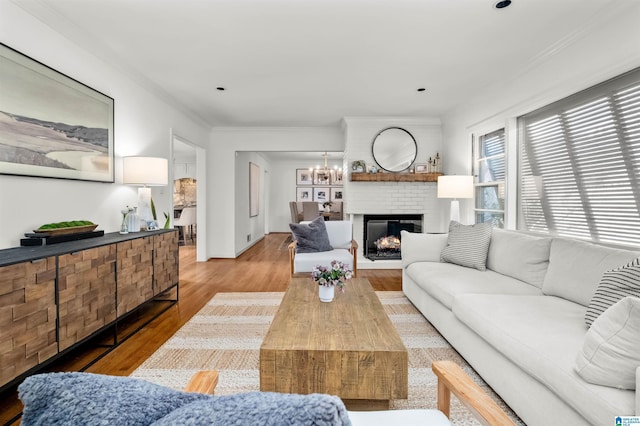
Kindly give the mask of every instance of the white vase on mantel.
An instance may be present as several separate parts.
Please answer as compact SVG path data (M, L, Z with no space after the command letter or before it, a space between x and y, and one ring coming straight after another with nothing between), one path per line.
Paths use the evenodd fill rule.
M320 285L318 286L319 290L319 297L321 302L329 302L333 301L335 293L335 286L333 285L328 286Z

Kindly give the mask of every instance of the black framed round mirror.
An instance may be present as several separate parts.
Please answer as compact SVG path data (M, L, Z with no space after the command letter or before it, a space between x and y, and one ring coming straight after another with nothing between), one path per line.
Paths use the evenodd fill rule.
M372 145L372 152L375 161L381 169L390 172L400 172L408 169L413 163L417 156L417 144L412 134L403 128L395 127L390 127L382 130L374 137Z

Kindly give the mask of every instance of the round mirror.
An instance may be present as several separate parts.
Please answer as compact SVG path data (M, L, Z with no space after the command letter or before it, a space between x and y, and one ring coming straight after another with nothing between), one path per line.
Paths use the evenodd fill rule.
M408 169L415 160L417 155L417 145L415 139L407 130L396 127L391 127L382 130L375 136L372 146L373 157L377 164L383 169L390 172L400 172Z

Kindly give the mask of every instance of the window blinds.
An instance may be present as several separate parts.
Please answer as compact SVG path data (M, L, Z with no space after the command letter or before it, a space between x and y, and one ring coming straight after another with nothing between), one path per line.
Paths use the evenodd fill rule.
M629 246L640 246L640 70L636 70L519 118L518 123L520 138L519 196L519 228L528 230Z

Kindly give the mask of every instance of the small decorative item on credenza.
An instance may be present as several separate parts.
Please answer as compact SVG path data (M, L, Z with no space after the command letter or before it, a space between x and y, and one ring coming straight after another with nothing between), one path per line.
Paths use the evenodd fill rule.
M43 225L33 231L33 233L25 233L25 238L20 240L20 246L37 246L55 244L63 242L72 241L96 237L105 235L103 230L95 231L98 225L88 220L75 220L70 221L50 223Z
M311 274L312 278L319 286L319 297L321 302L329 302L333 301L335 293L335 287L338 286L343 293L346 282L352 278L352 272L348 265L336 260L332 260L329 267L318 265L315 266Z
M130 209L128 206L121 210L122 218L121 228L119 232L121 234L128 234L127 215L130 211Z

